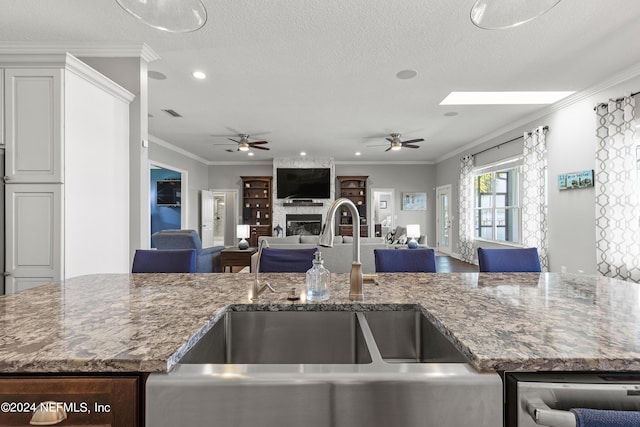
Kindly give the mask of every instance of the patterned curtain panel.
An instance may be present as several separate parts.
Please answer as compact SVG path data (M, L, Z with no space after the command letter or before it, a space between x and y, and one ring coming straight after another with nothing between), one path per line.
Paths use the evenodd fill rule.
M521 197L522 215L522 244L528 247L537 247L542 271L548 271L548 237L546 194L547 153L545 132L542 126L524 134L523 165L522 178L526 188Z
M640 210L638 192L637 142L635 142L635 101L633 97L626 97L620 100L610 100L608 104L602 104L597 107L597 138L595 190L596 198L596 251L598 272L605 276L636 282L640 282Z
M474 224L473 211L474 189L474 181L473 172L474 158L471 154L461 159L461 172L459 186L459 241L461 260L466 262L473 263L474 257Z

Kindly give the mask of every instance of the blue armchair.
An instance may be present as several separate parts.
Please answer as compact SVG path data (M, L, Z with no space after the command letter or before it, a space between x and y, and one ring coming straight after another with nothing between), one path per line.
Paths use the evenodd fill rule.
M479 269L480 272L541 272L541 268L537 248L490 249L477 248L478 255Z
M212 273L221 271L220 252L225 246L218 246L206 248L202 248L202 244L198 233L194 230L162 230L152 234L152 246L160 250L171 249L196 249L196 272L201 273Z

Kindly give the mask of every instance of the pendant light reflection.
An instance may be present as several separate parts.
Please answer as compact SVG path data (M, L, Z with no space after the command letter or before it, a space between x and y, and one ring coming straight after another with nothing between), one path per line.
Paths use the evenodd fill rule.
M182 33L195 31L203 27L207 20L207 12L203 4L200 0L115 0L127 12L147 25L162 31L177 33Z
M470 12L471 21L477 26L484 29L505 29L515 27L530 21L545 13L558 4L562 0L476 0Z

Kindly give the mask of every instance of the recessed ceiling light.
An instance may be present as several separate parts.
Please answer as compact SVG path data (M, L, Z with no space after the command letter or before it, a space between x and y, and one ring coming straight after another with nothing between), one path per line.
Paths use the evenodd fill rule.
M302 156L306 156L307 153L305 152L300 152L301 157Z
M496 92L451 92L439 105L504 105L527 104L551 104L574 93L573 91L500 91Z
M444 114L444 116L449 117L457 116L459 114L456 112L451 111L453 112L448 112Z
M360 156L361 154L361 152L355 152L355 156Z
M248 156L254 156L254 153L250 151L249 153L248 151Z
M417 76L417 71L408 69L407 70L403 70L397 73L396 76L399 79L411 79Z
M192 74L193 77L201 80L206 78L206 74L204 72L200 71L194 71Z

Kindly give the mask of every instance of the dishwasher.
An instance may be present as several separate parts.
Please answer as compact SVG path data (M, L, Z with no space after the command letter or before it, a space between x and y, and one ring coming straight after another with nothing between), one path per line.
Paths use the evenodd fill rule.
M640 373L608 372L592 372L586 373L564 372L533 372L529 373L506 373L504 381L505 391L505 427L534 427L538 426L559 427L576 427L576 417L569 409L582 408L613 411L615 415L632 416L640 416L636 411L640 411Z

